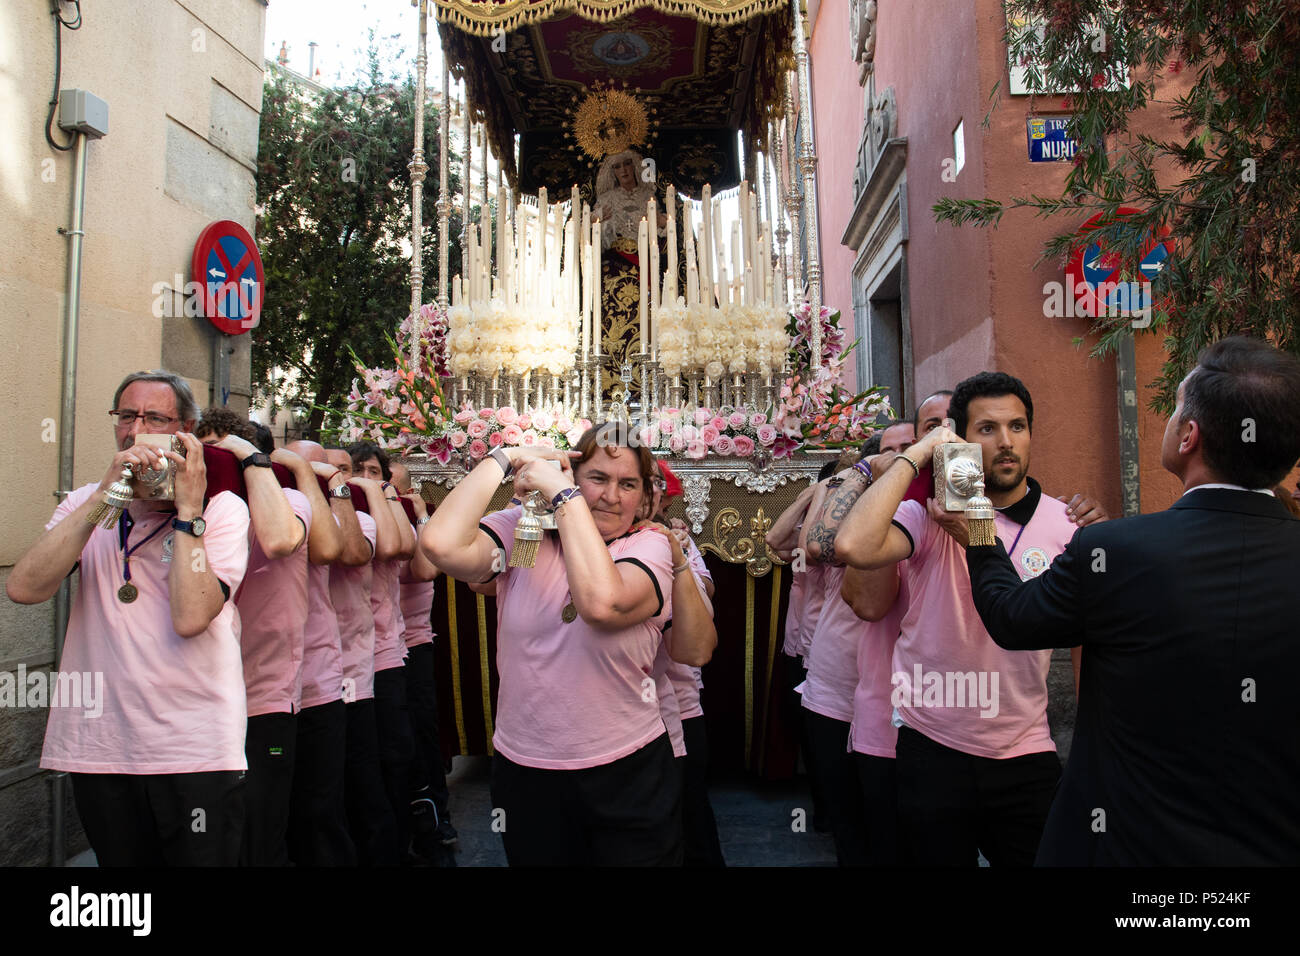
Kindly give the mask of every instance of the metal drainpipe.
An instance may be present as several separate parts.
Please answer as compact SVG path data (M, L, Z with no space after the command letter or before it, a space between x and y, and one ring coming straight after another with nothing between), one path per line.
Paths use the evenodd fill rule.
M71 228L65 231L69 241L63 334L63 369L61 389L61 417L59 433L58 499L72 489L74 477L75 422L81 268L83 240L84 204L88 135L78 131L75 141ZM67 774L61 772L52 774L52 813L50 865L60 867L66 863L65 832L65 805ZM60 665L70 608L70 583L66 578L60 585L54 600L54 644L56 669Z

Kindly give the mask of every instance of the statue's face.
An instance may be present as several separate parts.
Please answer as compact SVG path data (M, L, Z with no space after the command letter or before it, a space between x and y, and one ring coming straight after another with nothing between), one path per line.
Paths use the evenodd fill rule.
M617 183L624 188L629 190L636 189L636 173L634 160L628 156L615 161L611 168Z

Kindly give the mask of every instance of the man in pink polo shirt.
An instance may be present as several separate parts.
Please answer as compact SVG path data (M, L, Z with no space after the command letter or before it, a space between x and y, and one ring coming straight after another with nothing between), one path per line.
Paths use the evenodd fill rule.
M314 553L308 568L308 607L305 625L302 676L302 705L298 715L288 837L289 858L298 866L351 866L356 864L356 851L348 830L344 793L347 739L347 713L343 698L343 648L338 618L330 592L330 564L318 563ZM327 463L325 449L316 442L301 440L288 444L287 450L310 464L314 472L328 481L328 513L313 519L313 529L328 525L337 530L339 550L334 562L348 568L368 565L372 548L363 533L343 471Z
M435 579L440 571L418 546L411 560L403 563L399 577L400 594L399 603L403 619L403 636L408 655L404 668L413 747L410 778L410 804L411 848L414 859L436 865L455 865L454 845L458 842L458 834L450 820L449 795L439 733L433 632L431 618ZM390 462L393 485L403 498L410 501L417 516L417 529L422 529L429 519L427 504L419 493L413 491L408 470L402 462Z
M372 557L359 567L338 563L331 567L330 591L337 614L343 652L343 693L347 714L347 752L345 770L345 797L349 826L359 863L364 866L395 866L401 864L402 854L392 807L384 787L376 713L374 676L376 629L371 597L374 576L372 556L394 554L396 543L392 520L381 484L365 477L354 477L351 455L344 449L326 448L327 461L339 469L350 482L364 492L368 513L357 513L358 522Z
M48 600L73 570L81 572L60 664L62 670L103 677L102 712L51 705L41 767L70 773L79 816L102 866L234 865L238 862L243 813L245 699L233 594L243 580L248 558L248 509L236 495L224 491L205 501L206 477L202 446L191 433L199 412L186 381L170 372L133 373L117 388L113 408L117 452L102 480L77 488L56 509L44 533L15 564L6 585L11 600L30 605ZM111 531L91 522L105 492L129 464L135 472L159 465L164 455L147 446L133 447L137 434L173 434L184 444L185 453L164 453L176 469L174 501L133 500Z
M408 855L410 835L410 767L414 749L406 694L404 624L401 612L399 578L401 567L414 553L415 535L391 480L391 471L387 454L373 444L360 443L349 447L354 474L380 483L388 522L375 515L379 527L371 590L371 603L375 630L374 661L374 694L380 765L385 790L397 825L398 843L404 861ZM386 544L388 533L394 535L391 551Z
M1047 722L1047 674L1051 652L1004 651L991 641L973 606L964 562L965 518L940 512L934 502L903 501L906 490L940 443L965 440L982 444L986 493L998 510L997 527L1023 574L1039 574L1065 546L1075 530L1065 504L1044 495L1028 473L1033 408L1030 394L1021 381L1002 373L983 372L959 383L950 401L955 430L937 427L902 455L863 492L860 483L830 507L843 509L845 502L860 494L837 533L836 552L851 566L873 569L898 564L908 603L894 651L891 700L899 730L896 752L900 833L904 861L919 865L975 865L981 852L992 865L1031 865L1061 769Z
M826 565L823 609L815 629L809 656L808 679L801 699L814 751L814 766L826 798L840 866L883 865L891 862L892 833L885 837L873 832L851 744L860 651L868 639L891 647L896 634L872 632L872 626L860 620L840 592L846 570L835 550L837 531L848 509L823 507L809 518L808 559ZM916 440L913 422L906 420L888 425L864 447L864 456L853 470L840 474L843 479L865 467L872 473L883 473L898 455Z

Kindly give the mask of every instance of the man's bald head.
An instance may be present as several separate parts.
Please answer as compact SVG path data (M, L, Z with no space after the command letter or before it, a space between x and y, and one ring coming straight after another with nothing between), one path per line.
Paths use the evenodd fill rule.
M323 463L327 462L325 450L322 445L314 441L306 440L297 440L286 445L286 449L309 462L315 461Z
M391 482L400 494L408 494L411 490L411 484L408 470L405 464L399 461L390 462Z

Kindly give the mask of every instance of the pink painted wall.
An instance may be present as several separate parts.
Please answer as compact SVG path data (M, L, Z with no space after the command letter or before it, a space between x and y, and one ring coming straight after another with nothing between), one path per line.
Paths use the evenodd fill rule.
M816 150L818 157L818 208L823 305L841 311L841 325L849 330L847 341L855 339L851 276L855 252L839 243L853 210L852 191L858 143L863 124L863 92L857 81L857 67L849 55L849 0L821 0L809 47ZM856 383L856 367L851 360L845 370L850 386Z
M931 3L884 2L879 5L875 67L876 94L894 86L898 109L898 135L907 137L908 289L916 393L921 396L986 368L1004 371L1023 379L1036 400L1032 471L1052 495L1083 492L1098 498L1113 515L1121 510L1115 362L1090 358L1086 319L1044 317L1044 284L1065 281L1061 262L1036 264L1046 239L1072 225L1066 216L1038 219L1028 212L1009 212L995 230L936 223L931 207L941 197L973 198L1060 194L1068 167L1028 162L1025 127L1030 98L1009 96L1001 0L946 4L940 17ZM848 48L847 0L823 0L811 45L819 163L819 209L827 301L850 315L853 251L838 244L852 210L852 178L862 121L862 93ZM1143 511L1165 508L1176 496L1176 483L1158 464L1164 420L1145 409L1151 393L1145 387L1158 372L1163 356L1158 337L1138 336L1140 466ZM954 181L944 181L944 160L953 158L952 132L964 120L965 165ZM1161 114L1138 117L1133 129L1163 138L1177 133ZM1061 97L1039 97L1036 104L1039 115L1064 114ZM1188 82L1179 76L1161 88L1162 99L1169 100ZM990 92L999 82L1001 100L984 130ZM1079 349L1071 341L1082 335L1086 339Z

